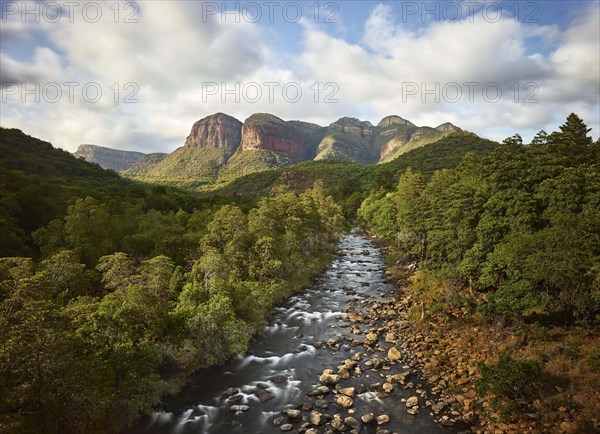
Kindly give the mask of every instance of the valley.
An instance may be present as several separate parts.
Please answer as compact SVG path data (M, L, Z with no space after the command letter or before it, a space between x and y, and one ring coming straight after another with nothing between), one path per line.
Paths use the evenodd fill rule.
M468 427L463 421L450 413L461 405L437 411L442 391L438 388L432 394L412 353L398 350L404 343L397 331L406 324L384 323L382 313L392 306L397 289L385 278L383 257L376 247L360 234L354 232L341 240L334 263L308 287L276 307L266 327L251 344L247 354L220 366L195 373L181 392L169 399L161 409L122 434L222 433L260 434L294 431L302 426L316 430L331 429L346 431L362 427L367 432L384 429L396 432L407 431L425 434L461 431ZM436 410L436 416L429 415L432 404ZM323 374L330 368L334 374Z
M66 433L125 432L130 433L227 432L323 432L324 427L358 432L438 431L587 433L597 429L599 365L598 306L598 216L600 143L588 136L589 128L573 113L555 133L539 132L529 144L517 134L498 144L464 131L453 131L438 140L405 152L387 163L367 164L333 158L316 159L253 173L207 187L202 179L188 178L185 190L161 178L160 183L141 182L88 162L14 129L0 129L0 161L2 172L0 288L1 378L0 428L8 433ZM192 151L196 145L227 164L241 154L261 155L263 143L290 151L300 140L298 125L286 140L268 141L258 132L247 151L234 146L240 136L201 122L183 149L192 161L205 161ZM275 119L258 117L258 125L271 122L280 139L288 126ZM138 160L157 167L170 157L147 155Z

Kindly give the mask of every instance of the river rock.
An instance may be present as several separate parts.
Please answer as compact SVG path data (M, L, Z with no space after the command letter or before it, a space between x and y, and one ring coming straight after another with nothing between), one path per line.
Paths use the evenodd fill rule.
M406 407L410 408L414 407L418 405L418 397L416 396L411 396L413 397L409 397L406 401Z
M273 420L273 424L276 426L278 426L282 425L285 420L285 417L281 416L279 416Z
M248 411L251 408L247 405L233 405L231 406L230 407L230 411L232 411L236 413L237 414Z
M281 431L291 431L293 429L293 425L291 424L283 424L285 425L281 425L280 428Z
M331 424L333 428L337 431L342 432L345 430L346 430L346 426L343 424L342 420L338 417L334 417Z
M388 352L388 360L392 361L393 362L400 360L402 356L401 355L400 351L395 347L391 347Z
M340 377L338 374L334 374L334 371L330 369L325 369L319 379L319 381L324 384L327 384L334 385L340 382Z
M437 414L438 413L442 411L448 404L444 401L440 401L437 403L432 405L431 408L433 412Z
M356 419L353 417L346 417L344 420L344 424L352 429L359 429L360 427L360 422Z
M384 414L383 414L377 417L377 424L380 425L387 423L390 419L388 415Z
M394 384L404 384L406 377L410 374L408 373L400 373L398 374L388 375L386 378L389 383Z
M348 408L352 406L353 402L352 398L349 397L345 395L340 394L336 396L336 403L340 406L344 408Z
M231 387L227 389L226 392L227 395L231 396L235 395L239 393L239 389L235 387Z
M309 417L309 421L314 425L319 426L326 422L327 418L322 414L316 411L314 411L310 413Z
M319 386L315 389L310 392L307 393L307 396L322 396L327 394L328 392L329 394L329 388L326 386L320 385L322 386Z
M229 398L228 399L229 402L238 402L242 400L244 396L245 395L239 394L235 394L237 395L234 395Z
M362 423L368 424L372 423L375 419L375 417L373 413L367 413L361 416Z
M387 393L390 393L393 389L393 385L389 383L384 383L382 387L383 391Z
M383 365L383 364L382 360L377 357L376 357L371 360L372 363L372 367L375 369L380 369Z
M315 407L323 409L327 409L329 407L330 403L328 400L324 399L317 399L315 402Z
M274 395L270 392L269 391L262 388L257 388L254 393L258 398L260 402L265 402L270 400L274 398Z
M353 387L346 387L348 388L343 388L339 390L340 393L349 397L353 398L355 395L355 388Z
M290 419L300 419L301 417L301 411L297 409L289 409L285 410L285 412Z

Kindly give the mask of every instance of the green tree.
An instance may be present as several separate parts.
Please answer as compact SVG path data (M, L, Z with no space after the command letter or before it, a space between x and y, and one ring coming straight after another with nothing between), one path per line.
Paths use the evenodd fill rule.
M69 207L65 220L65 239L68 246L77 252L86 265L93 266L97 263L98 259L114 250L116 245L112 228L111 218L106 206L100 202L90 197L83 199L78 199L74 204Z

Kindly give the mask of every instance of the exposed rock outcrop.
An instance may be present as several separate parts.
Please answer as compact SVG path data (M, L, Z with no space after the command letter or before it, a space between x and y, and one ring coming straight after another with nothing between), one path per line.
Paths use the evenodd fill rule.
M326 127L297 120L285 121L271 114L259 113L251 115L244 123L226 114L216 113L195 122L183 146L167 156L145 160L124 174L155 182L167 181L179 185L196 186L217 181L226 182L253 172L289 166L302 161L327 159L348 160L360 163L376 163L390 160L403 153L432 142L460 129L449 123L442 124L435 128L427 127L418 127L408 120L395 115L385 117L375 126L370 122L344 116Z
M361 121L355 118L348 117L344 117L331 124L328 129L344 132L350 134L361 137L366 137L370 138L374 136L375 130L373 126L370 122L366 121Z
M446 122L436 127L435 129L443 132L462 131L462 129L456 126L449 122Z
M415 125L411 122L399 116L395 115L392 115L385 117L376 125L380 128L384 128L400 126L410 126L414 127Z
M311 143L310 138L302 134L300 128L273 115L260 113L253 115L246 120L242 129L242 150L268 150L286 154L297 161L303 161L314 158L316 143Z
M212 149L225 149L232 153L238 148L241 142L242 126L242 122L228 115L220 113L205 117L194 124L190 133L185 142L185 147L192 147Z
M89 162L97 164L106 169L111 169L116 171L120 171L128 168L138 162L146 154L138 152L118 150L95 145L84 144L79 146L77 151L73 154L77 157L82 158Z

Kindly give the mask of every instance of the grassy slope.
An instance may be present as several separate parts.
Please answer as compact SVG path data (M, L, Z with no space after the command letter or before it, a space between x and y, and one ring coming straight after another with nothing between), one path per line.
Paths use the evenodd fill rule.
M383 158L383 162L388 162L393 160L403 154L410 151L441 140L449 135L450 135L450 131L445 133L431 128L420 128L424 134L420 139L415 140L411 140L403 145L399 146Z
M168 184L192 189L200 186L204 184L214 182L217 178L221 169L227 161L227 155L228 151L223 149L208 149L185 147L181 147L170 154L144 174L132 177L148 182ZM125 173L126 176L130 174Z
M145 175L152 170L161 162L168 156L168 154L162 153L152 153L146 155L140 159L137 163L127 169L119 172L122 176L132 177Z
M496 143L479 137L470 133L458 132L451 134L437 142L408 152L396 159L387 163L376 165L365 165L347 161L327 160L305 162L283 169L270 170L240 177L226 185L214 186L207 186L207 190L223 194L258 194L269 190L278 185L287 185L296 190L302 190L311 186L316 179L323 179L327 187L334 188L347 185L355 191L363 191L396 182L398 174L411 167L422 172L429 178L437 169L454 167L459 164L466 152L473 152L479 154L487 154L495 147Z
M236 152L229 160L219 173L218 180L219 183L224 183L249 174L277 168L281 168L291 166L295 162L290 158L286 157L276 152L268 150L242 150L240 147Z

